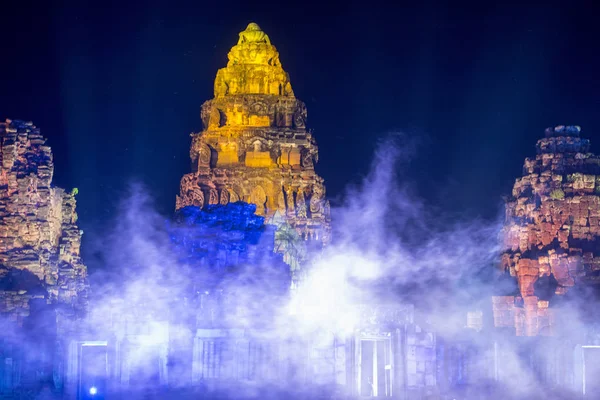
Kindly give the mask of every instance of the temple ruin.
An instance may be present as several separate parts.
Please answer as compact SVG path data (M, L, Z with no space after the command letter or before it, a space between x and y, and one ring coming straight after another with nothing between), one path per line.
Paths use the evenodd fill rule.
M288 74L283 70L276 47L272 45L268 35L255 23L251 23L240 33L238 42L229 52L227 66L218 71L214 85L214 98L202 104L201 116L205 131L193 134L190 155L194 170L181 179L181 192L176 201L176 209L189 205L199 206L244 201L256 205L258 214L271 218L277 213L298 232L303 239L325 243L329 242L329 204L326 200L323 179L313 170L319 156L316 141L306 127L307 110L305 104L295 97Z
M537 142L537 157L525 160L523 176L516 180L511 197L507 199L499 275L518 286L515 292L472 294L461 290L476 281L450 284L462 294L448 321L433 320L424 306L402 301L394 282L377 282L377 289L367 288L349 304L356 319L344 329L311 325L302 329L290 301L300 292L303 262L311 264L307 252L318 258L331 240L330 213L323 179L314 171L319 149L306 124L306 105L294 97L289 78L268 35L251 22L230 51L228 65L217 72L213 99L201 105L202 133L193 133L190 154L194 170L182 178L174 215L152 234L162 259L143 265L121 265L116 282L107 282L111 293L96 282L97 292L89 295L86 268L79 256L81 235L75 210L77 189L70 192L52 186L53 162L50 148L32 123L8 120L0 125L0 321L4 333L0 339L0 398L36 398L44 381L56 397L65 399L314 398L478 399L500 394L565 391L576 397L597 398L600 393L598 356L600 345L596 291L600 266L600 158L589 152L589 141L580 137L579 126L562 126L546 129L546 137ZM586 316L575 331L567 318L574 313ZM417 296L425 298L436 283L427 281Z
M39 130L30 122L7 120L0 124L0 310L0 322L3 332L1 340L3 383L0 387L0 394L9 386L52 377L53 369L65 362L61 349L66 347L65 339L76 331L87 308L87 270L80 257L81 232L77 226L76 199L77 189L69 192L51 185L54 169L51 150ZM23 348L23 337L30 339L26 347L36 346L35 355ZM63 380L57 379L57 386L61 387Z
M518 280L519 292L518 296L502 296L494 298L495 325L499 327L514 327L517 336L554 335L558 317L552 305L573 294L574 289L595 288L599 284L600 253L600 158L589 152L590 141L580 137L580 128L576 126L558 126L546 129L545 136L536 143L537 153L536 158L526 158L523 169L523 176L516 180L511 196L506 205L506 223L503 233L505 250L501 262L502 269Z

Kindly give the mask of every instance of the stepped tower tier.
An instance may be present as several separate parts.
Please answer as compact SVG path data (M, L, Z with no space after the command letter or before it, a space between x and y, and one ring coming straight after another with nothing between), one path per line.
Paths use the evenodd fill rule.
M312 135L306 128L307 109L304 103L295 97L288 74L283 70L277 50L271 43L269 36L254 22L239 34L239 41L228 53L228 65L217 72L214 88L214 98L202 104L201 114L204 130L199 133L193 133L190 151L193 171L182 178L180 195L176 199L176 209L191 205L200 206L245 201L256 205L258 214L272 220L276 213L292 226L305 239L326 243L329 239L329 205L325 198L325 186L322 178L315 173L314 166L318 159L318 148Z

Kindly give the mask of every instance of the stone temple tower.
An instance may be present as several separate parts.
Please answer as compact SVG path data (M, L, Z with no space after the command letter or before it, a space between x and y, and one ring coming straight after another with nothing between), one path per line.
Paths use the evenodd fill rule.
M537 142L537 154L535 158L526 158L523 169L523 176L516 180L511 196L506 205L506 220L504 230L504 250L501 263L502 269L518 280L519 292L517 296L498 296L493 298L495 325L499 327L514 327L518 336L553 335L560 316L553 306L577 293L599 287L600 255L600 157L589 152L590 141L580 137L580 128L576 126L559 126L546 129L545 136Z
M227 66L218 71L214 85L214 98L204 103L200 112L205 131L192 134L191 155L193 171L182 178L180 195L176 198L176 209L191 205L199 206L244 201L255 204L257 214L266 216L267 220L284 221L291 225L303 239L326 243L329 239L329 205L325 198L323 179L315 173L314 165L318 158L318 149L312 135L306 128L307 111L304 103L295 97L288 74L283 70L276 48L272 45L268 35L255 23L251 23L239 35L238 43L229 51Z

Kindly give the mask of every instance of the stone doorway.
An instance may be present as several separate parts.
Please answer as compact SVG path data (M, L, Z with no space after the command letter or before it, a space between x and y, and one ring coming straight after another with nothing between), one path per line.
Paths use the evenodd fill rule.
M582 372L583 382L582 388L584 397L586 399L596 399L600 398L600 380L598 380L598 376L600 376L600 346L583 346Z
M96 342L82 342L80 348L78 365L79 366L77 398L80 400L102 400L106 398L108 382L108 349L107 342L101 341Z
M358 374L357 380L358 392L361 397L392 397L392 360L391 341L389 337L361 337L358 341L357 352L358 350L358 366L357 370Z

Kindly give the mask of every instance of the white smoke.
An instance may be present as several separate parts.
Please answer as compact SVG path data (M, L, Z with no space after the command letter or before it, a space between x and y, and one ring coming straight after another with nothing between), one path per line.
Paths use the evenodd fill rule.
M541 393L547 395L520 355L516 338L502 341L502 358L497 358L497 348L487 336L495 335L486 319L491 319L494 268L499 256L499 235L502 221L458 220L450 222L442 215L436 215L412 192L410 177L399 176L403 164L414 155L414 145L400 135L379 145L371 169L361 184L349 188L338 206L332 210L334 233L332 244L321 252L308 255L307 278L290 297L281 296L274 291L261 292L254 287L258 283L268 288L273 277L267 264L257 268L248 265L239 275L230 277L226 285L244 307L237 308L235 314L223 317L223 325L253 329L257 338L286 341L303 340L309 337L347 338L363 323L364 309L381 304L401 307L413 305L417 309L415 323L450 342L469 338L469 345L480 355L478 369L500 368L503 373L489 374L495 380L483 389L475 381L470 385L478 392L464 393L455 398L532 398ZM181 263L174 253L165 226L166 217L155 213L149 196L139 186L135 186L115 221L114 230L101 245L103 258L111 267L92 276L94 292L88 327L91 335L108 337L123 326L123 317L132 315L147 323L141 325L148 349L174 338L190 343L192 334L187 327L194 319L197 306L192 297L186 297L190 274L203 274L202 269ZM480 334L466 327L468 312L481 312L484 316L484 329ZM129 355L142 364L148 359L141 346ZM265 394L258 389L251 393L236 393L237 397ZM288 391L306 393L307 388L286 387ZM184 354L179 362L192 362ZM189 385L189 379L181 379L181 386ZM298 354L291 350L287 356L293 358Z

